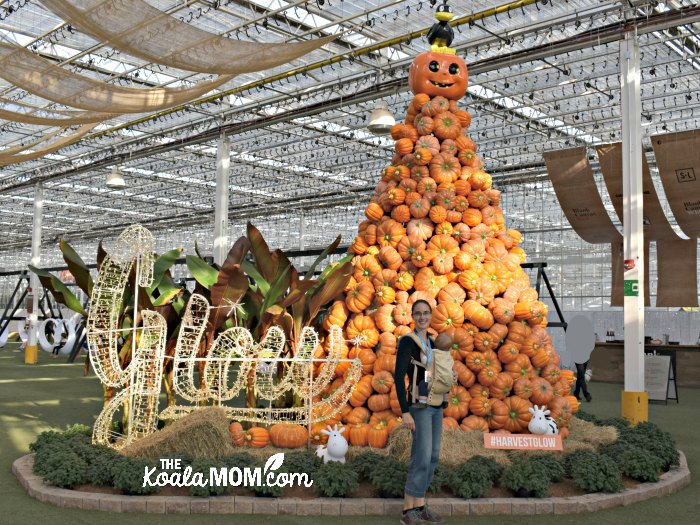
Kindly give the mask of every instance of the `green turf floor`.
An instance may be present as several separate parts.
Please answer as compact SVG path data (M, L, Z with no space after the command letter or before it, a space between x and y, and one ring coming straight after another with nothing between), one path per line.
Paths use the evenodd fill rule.
M92 424L101 407L101 388L95 376L84 377L82 364L69 365L42 352L40 366L23 365L23 356L17 349L0 348L0 525L31 524L162 524L265 523L321 523L321 518L245 516L167 515L122 514L76 510L66 510L38 502L26 495L11 472L11 463L18 457L27 453L29 445L40 432L49 429L62 429L73 423ZM696 478L690 486L671 496L593 514L528 517L463 517L450 519L449 524L495 524L509 521L524 525L537 524L617 525L622 524L700 524L700 483ZM697 473L700 466L700 390L680 389L680 404L650 405L650 419L672 433L687 457L691 471ZM598 416L619 416L621 385L593 383L591 390L594 398L592 403L584 405L584 409ZM363 524L398 523L398 517L363 517ZM357 518L333 517L336 525L356 524Z

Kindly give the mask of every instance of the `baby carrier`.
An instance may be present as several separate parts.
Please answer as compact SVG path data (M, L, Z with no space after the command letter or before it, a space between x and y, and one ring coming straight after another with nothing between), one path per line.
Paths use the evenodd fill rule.
M432 352L432 358L427 367L421 361L417 361L412 357L411 362L414 366L411 401L415 404L418 400L417 367L422 367L431 373L431 382L429 385L427 404L431 406L440 406L443 402L444 394L448 394L454 383L454 376L453 369L454 361L449 351L443 351L440 350ZM423 344L415 331L406 335L416 343L419 348L423 348Z

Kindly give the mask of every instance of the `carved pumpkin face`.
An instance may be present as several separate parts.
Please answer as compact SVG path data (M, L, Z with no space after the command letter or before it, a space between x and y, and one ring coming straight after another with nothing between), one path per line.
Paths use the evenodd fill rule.
M443 53L425 52L418 55L411 64L409 75L409 87L414 94L424 93L432 97L441 96L451 100L459 100L466 94L468 75L466 64L461 57Z

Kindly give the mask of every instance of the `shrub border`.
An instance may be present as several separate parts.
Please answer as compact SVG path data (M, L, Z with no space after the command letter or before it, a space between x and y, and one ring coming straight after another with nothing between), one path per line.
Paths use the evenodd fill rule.
M12 465L12 471L28 494L39 501L63 508L72 508L126 513L133 512L164 514L253 514L310 516L329 515L359 516L366 515L399 516L404 502L400 499L362 498L318 498L306 500L295 498L260 498L248 496L218 496L210 498L154 496L132 496L82 492L54 487L46 484L32 470L34 460L33 455L29 454L15 460ZM581 496L546 498L481 498L477 499L435 498L429 500L430 506L443 516L494 515L569 514L598 511L619 506L625 506L656 497L665 496L676 492L692 482L685 455L680 451L680 465L661 475L658 482L641 484L636 488L613 494L595 493Z

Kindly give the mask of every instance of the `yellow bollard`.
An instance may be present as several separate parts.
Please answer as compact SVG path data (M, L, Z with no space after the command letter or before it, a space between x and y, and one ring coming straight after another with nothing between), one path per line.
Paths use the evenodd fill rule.
M639 423L648 421L648 392L633 392L623 391L621 400L622 410L622 417L630 422L633 426Z
M24 359L25 364L38 364L38 349L37 345L27 345L25 348L25 361Z

